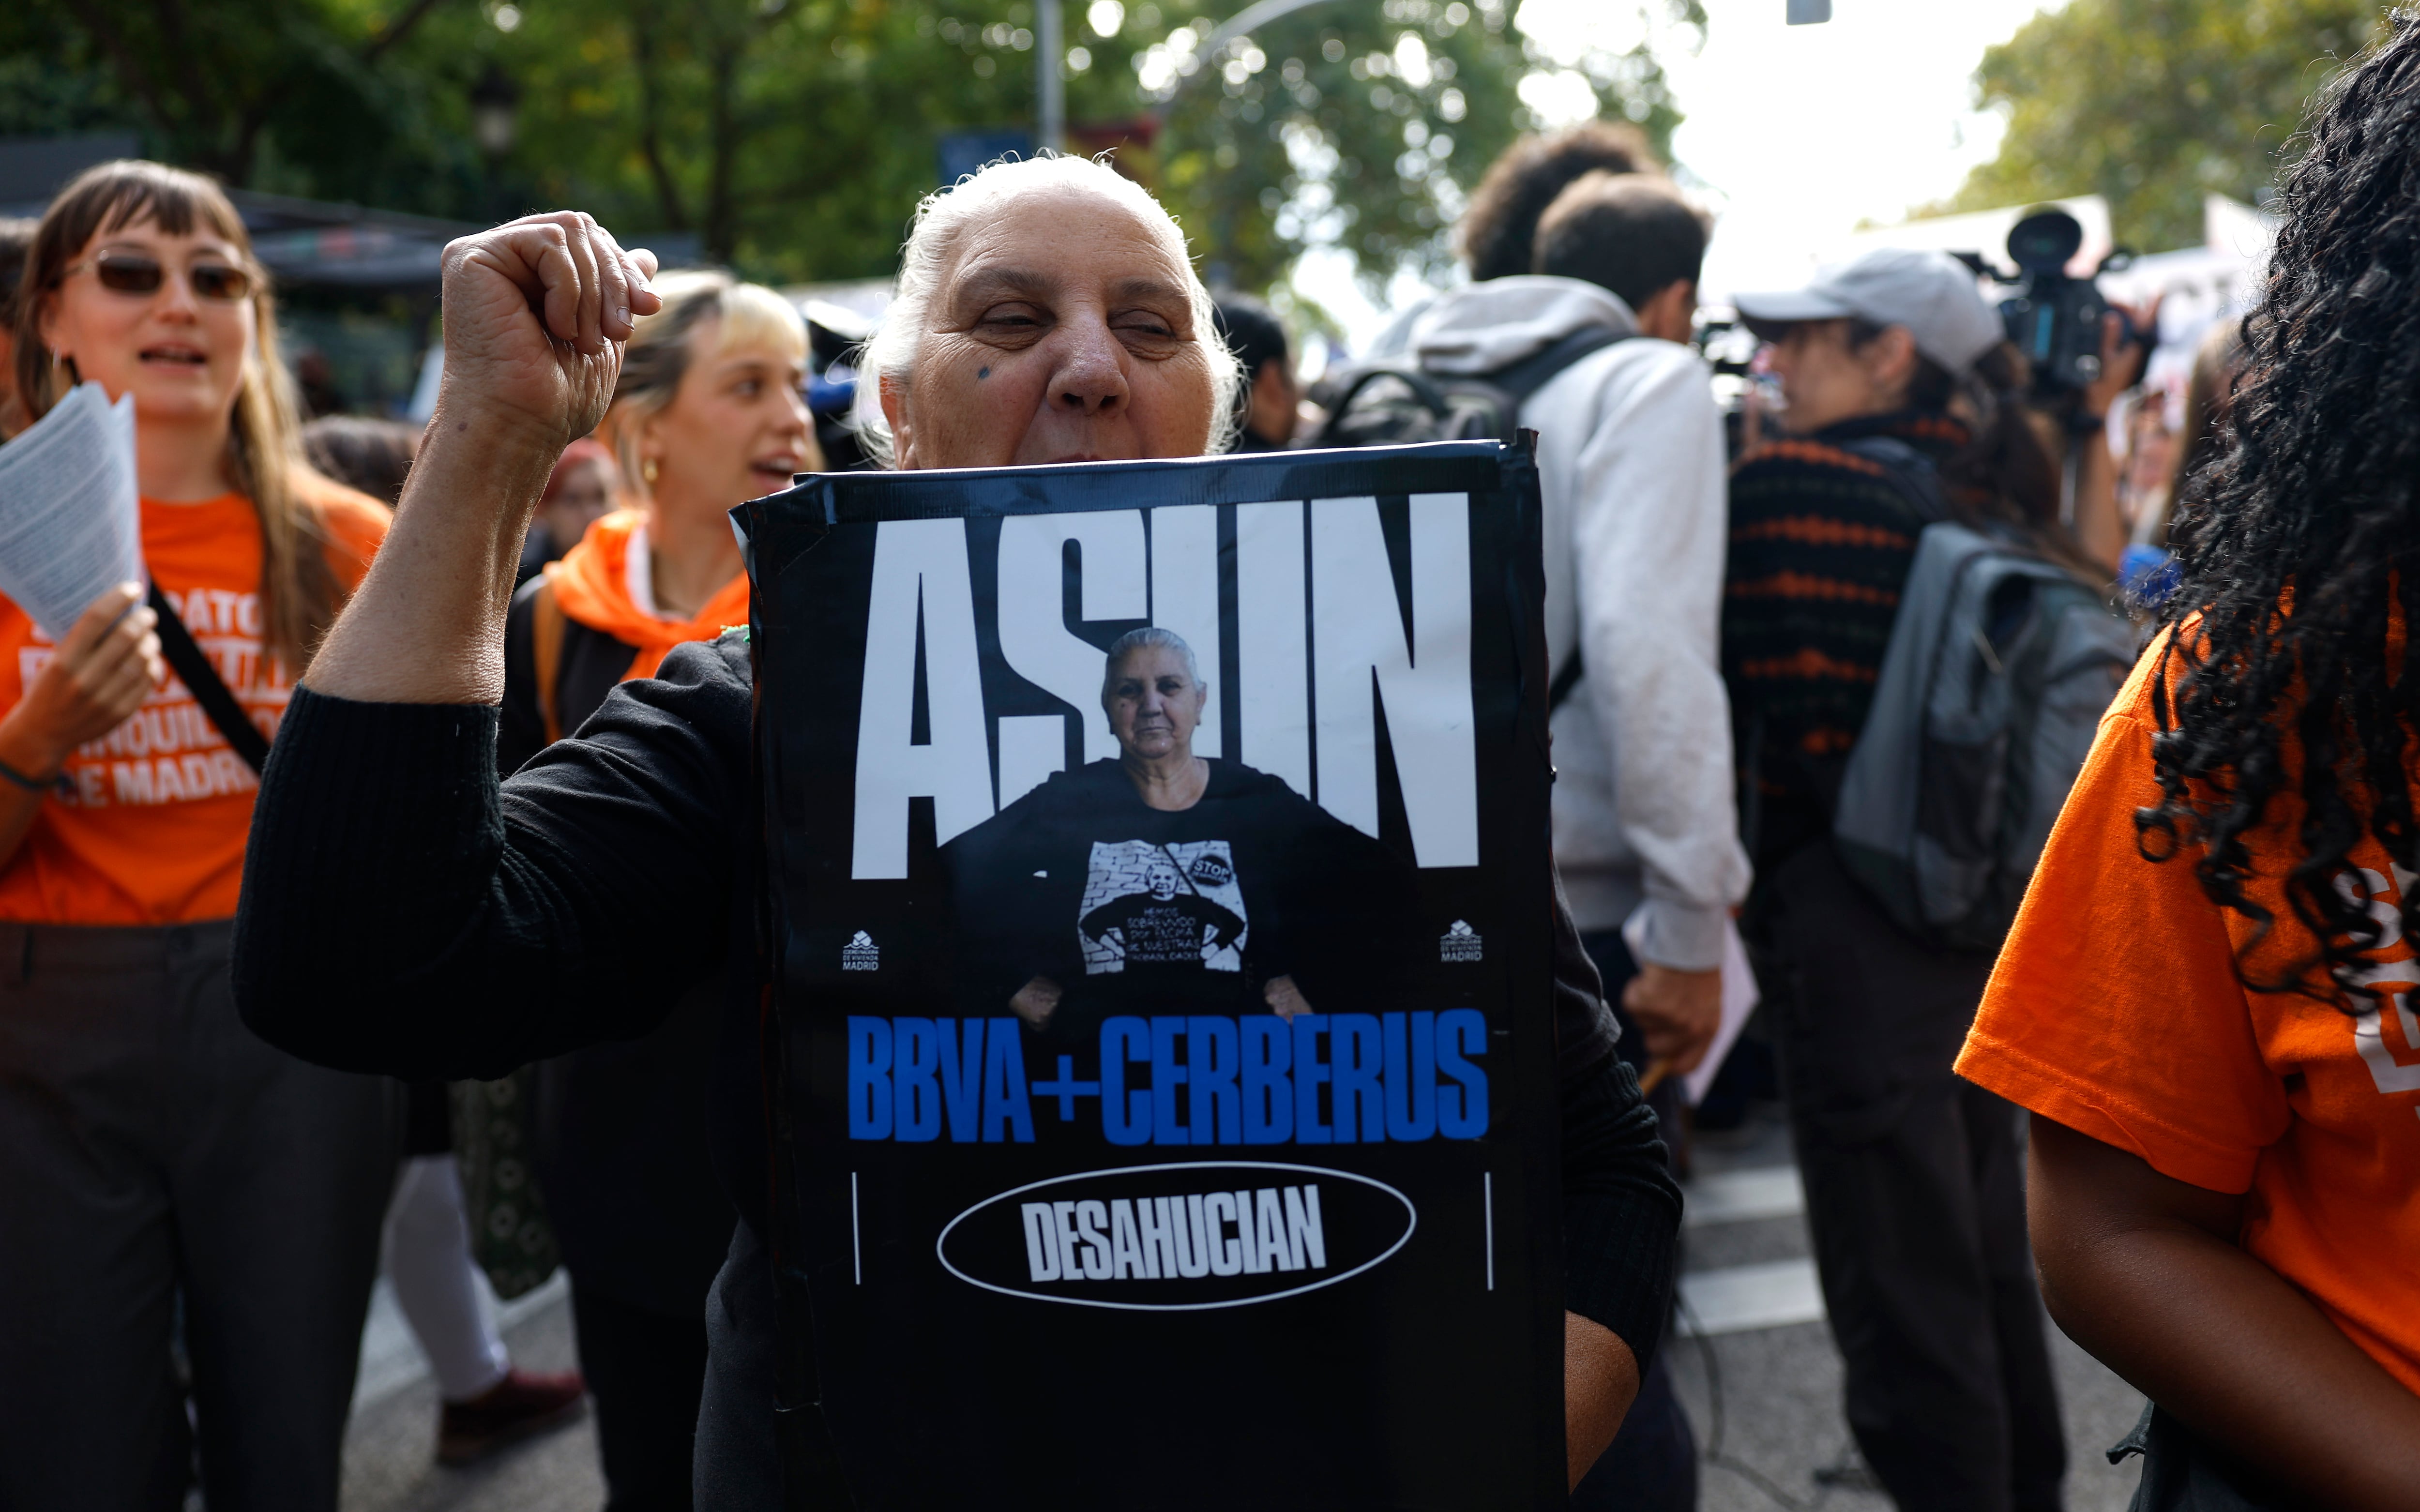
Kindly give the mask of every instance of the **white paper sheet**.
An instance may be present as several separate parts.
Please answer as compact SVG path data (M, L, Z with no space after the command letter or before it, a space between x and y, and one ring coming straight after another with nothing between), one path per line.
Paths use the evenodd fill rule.
M1735 922L1726 921L1722 966L1720 1022L1707 1053L1697 1068L1681 1078L1684 1102L1693 1108L1702 1100L1760 999L1761 992ZM1636 915L1623 930L1625 943L1637 959L1642 943L1643 921Z
M134 455L134 401L131 393L112 406L100 383L86 382L33 426L0 448L0 592L17 603L54 640L62 638L95 600L116 584L145 579Z

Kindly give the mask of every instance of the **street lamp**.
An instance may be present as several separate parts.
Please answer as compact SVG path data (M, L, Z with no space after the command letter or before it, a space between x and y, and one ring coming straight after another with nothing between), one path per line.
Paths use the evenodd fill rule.
M1832 0L1788 0L1788 24L1794 25L1827 23L1832 20Z
M517 106L521 90L498 62L491 60L470 92L474 134L483 150L492 157L501 157L510 151L517 135Z
M1043 150L1062 150L1064 147L1064 88L1061 70L1063 64L1062 0L1036 0L1037 96L1037 148Z

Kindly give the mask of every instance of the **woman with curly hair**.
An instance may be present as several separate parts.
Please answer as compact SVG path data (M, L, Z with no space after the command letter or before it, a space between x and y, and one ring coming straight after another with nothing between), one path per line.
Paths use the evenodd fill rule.
M2413 1011L2420 845L2412 797L2420 753L2420 654L2406 631L2420 608L2420 18L2405 13L2316 102L2303 157L2288 177L2269 286L2244 327L2246 364L2214 466L2197 475L2177 525L2182 578L2166 628L2114 706L2044 856L1959 1066L1964 1076L2032 1110L2030 1224L2047 1303L2063 1329L2154 1399L2126 1448L2147 1454L2142 1508L2412 1508L2420 1497L2420 1019Z

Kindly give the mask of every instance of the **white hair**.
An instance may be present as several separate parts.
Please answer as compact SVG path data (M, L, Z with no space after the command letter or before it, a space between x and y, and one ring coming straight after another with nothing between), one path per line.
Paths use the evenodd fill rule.
M1239 363L1219 335L1211 296L1195 270L1177 222L1147 191L1100 161L1079 156L1046 152L1032 158L1004 157L924 197L916 209L903 251L892 302L861 351L854 418L863 447L885 466L895 466L894 439L880 402L880 387L886 381L904 394L947 265L958 237L969 225L1000 212L1005 202L1018 195L1050 188L1076 188L1105 195L1127 209L1161 236L1186 273L1191 324L1211 367L1215 411L1206 452L1227 451L1241 422L1244 378Z
M1163 627L1152 626L1129 631L1117 638L1106 651L1102 700L1105 709L1112 699L1122 664L1134 652L1145 649L1166 649L1181 654L1189 678L1197 687L1207 688L1202 681L1197 657L1189 644L1174 631Z

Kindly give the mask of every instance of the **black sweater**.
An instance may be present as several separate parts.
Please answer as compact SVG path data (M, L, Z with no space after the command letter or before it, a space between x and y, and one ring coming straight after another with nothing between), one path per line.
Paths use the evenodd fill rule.
M744 633L674 649L658 677L619 685L574 737L548 748L499 785L496 707L367 704L295 692L257 798L235 943L234 990L245 1021L266 1040L321 1066L415 1078L494 1078L530 1061L650 1031L692 985L752 956L759 859L750 743L753 682ZM1664 1328L1681 1205L1653 1121L1629 1071L1611 1056L1598 981L1564 915L1559 920L1556 1012L1563 1086L1568 1307L1621 1335L1644 1367ZM770 1178L753 969L730 970L712 1127L717 1166L745 1223L765 1233Z
M1962 423L1937 413L1904 413L1847 420L1807 436L1766 443L1742 459L1730 481L1729 553L1722 626L1723 666L1743 758L1753 763L1758 802L1752 844L1758 876L1768 879L1794 850L1829 834L1830 813L1850 752L1866 720L1924 521L1882 464L1844 447L1871 436L1895 438L1941 465L1969 440Z
M532 1123L533 1157L564 1258L580 1292L689 1319L697 1318L730 1246L735 1211L718 1177L708 1125L728 987L721 974L693 985L658 1027L641 1037L588 1046L540 1064ZM505 641L506 680L500 718L497 770L509 777L548 744L538 695L533 621L538 580L519 588L508 614ZM576 619L566 618L553 692L563 731L578 730L628 672L638 649Z

